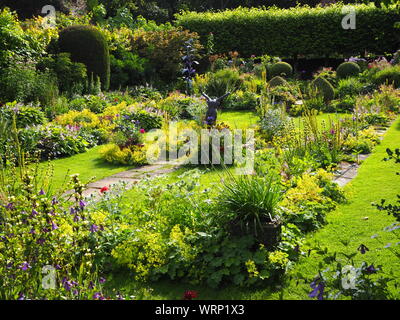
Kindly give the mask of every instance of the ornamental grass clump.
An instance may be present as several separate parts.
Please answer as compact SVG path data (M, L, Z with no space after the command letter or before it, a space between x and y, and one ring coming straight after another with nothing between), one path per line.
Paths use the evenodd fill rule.
M224 213L228 215L229 224L234 228L238 227L242 234L253 234L256 238L262 231L264 226L269 223L275 223L279 221L279 213L278 204L282 197L282 192L280 182L277 176L270 174L264 177L253 175L247 175L233 176L231 173L223 184L220 191L219 201Z

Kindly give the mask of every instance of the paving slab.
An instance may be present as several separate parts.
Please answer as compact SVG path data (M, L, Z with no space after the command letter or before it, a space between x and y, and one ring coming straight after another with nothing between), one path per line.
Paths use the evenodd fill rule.
M132 185L141 180L139 179L119 178L113 177L109 177L89 184L88 183L87 188L98 189L100 189L104 187L108 187L119 183L124 182L130 185Z
M351 178L339 177L333 180L333 181L339 185L340 187L344 187L347 184L352 180Z

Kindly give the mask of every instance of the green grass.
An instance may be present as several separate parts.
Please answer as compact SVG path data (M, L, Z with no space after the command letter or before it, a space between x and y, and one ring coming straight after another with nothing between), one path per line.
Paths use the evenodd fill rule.
M393 203L399 191L399 177L394 174L400 169L391 162L381 161L386 155L386 148L396 148L400 146L400 117L388 131L381 145L377 147L375 151L362 165L356 178L346 186L350 199L349 203L340 205L336 210L327 216L328 224L318 231L307 236L307 242L311 244L317 243L322 247L327 247L330 252L343 252L348 254L356 252L360 244L366 245L370 250L364 255L358 254L355 258L356 264L364 260L375 265L382 265L385 272L393 272L396 280L400 277L399 261L389 250L382 247L389 242L397 242L390 233L383 232L383 228L394 222L394 218L378 212L370 204L383 198ZM216 290L201 286L194 286L180 282L164 281L142 285L128 280L126 274L115 275L110 284L145 299L181 299L184 290L190 289L199 291L201 299L280 299L309 299L307 294L310 290L309 284L302 284L296 285L296 279L285 281L280 288L245 288L229 287ZM323 261L323 257L314 255L300 259L289 275L299 272L305 276L311 278L319 272L319 263ZM202 186L219 182L221 171L212 170L202 177ZM175 180L184 169L181 169L171 175L170 179ZM379 241L370 237L375 234L380 234ZM347 240L348 246L343 245ZM323 115L322 119L328 116Z
M39 167L42 170L46 170L50 164L54 170L51 187L55 190L62 187L65 181L69 181L69 175L79 173L81 182L86 182L93 178L99 180L117 173L127 170L133 167L118 165L114 165L106 162L100 157L99 150L103 147L99 146L91 149L84 153L75 155L68 158L59 159L46 162L40 164Z
M223 111L219 113L218 117L218 121L222 121L227 123L234 129L245 129L253 127L257 124L259 118L254 112L250 111Z
M66 176L77 173L80 174L81 181L85 182L95 177L95 180L99 180L116 173L128 170L133 167L121 165L116 165L110 164L102 160L99 153L101 146L90 149L85 153L66 158L50 161L50 163L54 168L54 178L52 184L53 189L57 189L61 187L66 180ZM258 117L254 112L248 111L222 111L219 115L218 119L231 125L235 129L244 129L254 127L257 123ZM219 178L220 170L214 170L203 176L201 182L205 184L218 182ZM343 114L323 114L318 116L318 120L338 119ZM301 118L293 119L297 125L302 126ZM45 169L49 163L43 163L39 165L41 169ZM176 177L186 169L182 169L173 175Z

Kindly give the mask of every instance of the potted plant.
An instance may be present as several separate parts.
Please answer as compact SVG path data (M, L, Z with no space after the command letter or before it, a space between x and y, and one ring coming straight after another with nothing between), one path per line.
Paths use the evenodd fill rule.
M273 248L279 243L281 232L281 220L278 214L278 204L282 197L282 193L280 181L277 175L270 174L264 177L253 175L248 175L234 176L230 173L227 180L223 182L219 198L223 212L228 214L229 226L230 232L236 235L253 235L258 242L263 244L268 248Z

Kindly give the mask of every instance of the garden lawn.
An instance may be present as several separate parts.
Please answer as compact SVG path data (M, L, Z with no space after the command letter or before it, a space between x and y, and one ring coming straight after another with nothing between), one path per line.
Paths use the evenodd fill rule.
M377 146L374 152L362 165L357 176L346 188L349 195L349 203L340 205L335 211L327 215L328 224L323 228L307 237L307 245L303 248L303 252L318 243L321 248L327 247L330 252L356 253L360 244L366 245L370 250L364 255L358 254L354 259L357 265L363 261L376 265L382 265L385 272L393 271L395 280L400 278L399 259L388 250L383 248L385 244L390 242L394 244L398 241L389 233L383 231L384 227L393 223L396 219L379 212L371 206L371 202L377 202L384 198L392 203L396 198L396 194L400 193L399 177L394 174L400 169L392 162L386 162L382 160L386 155L386 148L400 148L400 117L387 132L381 145ZM123 274L117 274L110 278L110 285L131 293L139 299L181 299L185 290L198 290L200 299L309 299L308 294L311 290L309 284L303 283L296 284L297 280L293 275L299 273L311 279L319 272L319 263L323 262L323 257L312 253L310 257L301 258L284 282L275 288L247 288L227 287L216 290L198 285L192 285L179 282L163 281L155 283L141 284L126 280L129 275ZM201 182L207 184L219 181L221 172L216 170L208 172ZM170 177L174 181L183 170L181 169ZM400 299L400 293L393 288L392 293ZM373 234L379 234L378 239L370 239Z
M53 167L53 178L51 184L52 190L57 190L62 187L65 187L65 183L70 181L70 175L75 174L79 174L80 180L85 183L93 178L96 181L120 172L133 168L132 166L116 165L108 163L101 158L99 151L103 146L97 146L84 153L79 154L69 157L50 161L39 164L39 170L45 173L49 167Z

